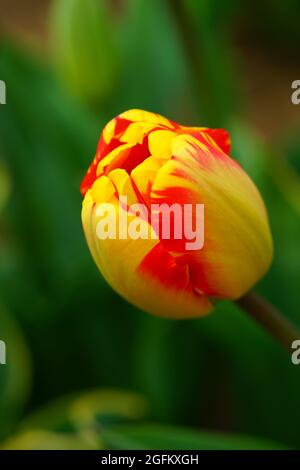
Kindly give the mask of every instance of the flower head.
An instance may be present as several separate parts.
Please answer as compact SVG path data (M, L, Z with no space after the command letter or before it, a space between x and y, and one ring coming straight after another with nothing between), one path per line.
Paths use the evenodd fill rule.
M141 110L131 110L121 114L106 125L102 133L95 157L81 185L81 191L84 196L82 212L82 223L89 248L98 267L106 280L119 294L143 310L159 315L177 318L201 316L211 311L217 299L238 299L260 278L264 275L270 264L272 256L272 241L265 207L259 192L252 181L235 160L229 157L230 141L228 133L224 130L181 126L159 115ZM103 204L113 207L120 230L114 232L114 236L100 236L99 227L103 221ZM199 230L204 234L203 243L194 246L191 242L193 234L199 242ZM162 224L168 212L168 237L162 231ZM139 226L140 236L130 236L130 228ZM180 236L173 230L177 224L180 213ZM137 211L137 207L149 208L149 212ZM182 226L188 222L188 229ZM196 210L201 206L203 211Z

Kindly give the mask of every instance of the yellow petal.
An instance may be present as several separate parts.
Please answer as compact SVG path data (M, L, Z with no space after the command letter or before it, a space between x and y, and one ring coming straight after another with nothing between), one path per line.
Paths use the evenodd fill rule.
M151 156L146 159L131 172L131 177L135 184L139 192L144 199L146 203L149 203L150 196L152 185L158 172L164 163L166 159L161 159Z
M121 142L133 144L138 144L136 143L142 144L144 138L146 134L150 132L152 129L156 127L156 125L150 122L133 122L133 123L129 125L123 134L120 138Z
M103 276L115 291L142 310L159 315L174 318L183 318L196 317L208 313L212 308L210 301L204 297L184 289L180 290L171 286L166 286L151 274L140 270L143 261L155 247L161 243L158 239L133 239L129 237L125 239L120 238L101 240L97 237L97 226L100 218L97 214L98 203L94 201L92 191L88 191L83 202L82 213L82 221L87 242L93 258ZM107 191L107 186L104 191L105 199L114 205L117 217L117 227L121 217L128 216L128 227L136 216L123 210L119 205L116 197L111 195L112 191ZM144 220L140 219L140 223L147 226L150 234L152 231L151 226ZM107 177L103 176L99 179L104 179L103 186L108 185ZM116 172L113 176L116 182L116 177Z
M176 138L176 133L171 131L165 130L158 130L150 133L148 143L149 141L149 149L151 154L155 157L160 158L167 159L171 157L171 143L175 136Z
M111 141L114 135L116 123L116 119L112 119L112 120L108 122L108 124L104 127L102 135L105 142L108 145Z
M110 179L104 175L100 177L92 184L91 190L88 191L88 198L83 199L85 200L90 200L91 197L94 203L110 201L113 196L115 193L115 188Z
M133 109L122 113L119 117L135 122L139 121L142 122L147 122L168 127L169 128L173 128L173 126L171 122L166 118L158 114L142 110L137 109Z
M139 202L135 191L133 187L131 179L127 172L123 169L115 169L108 174L109 178L113 183L116 189L119 196L127 196L128 205L135 204Z
M117 147L100 161L97 168L97 177L103 173L108 173L114 169L122 166L127 159L130 153L130 150L136 145L132 143L131 144L127 143L129 144L124 144Z

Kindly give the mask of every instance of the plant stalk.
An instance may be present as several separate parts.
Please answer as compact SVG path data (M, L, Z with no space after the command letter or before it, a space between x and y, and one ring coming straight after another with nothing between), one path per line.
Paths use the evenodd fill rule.
M276 308L263 298L254 292L249 292L240 299L236 301L237 305L250 315L250 317L258 323L283 346L289 351L291 351L293 341L297 339L300 340L300 331L287 319Z

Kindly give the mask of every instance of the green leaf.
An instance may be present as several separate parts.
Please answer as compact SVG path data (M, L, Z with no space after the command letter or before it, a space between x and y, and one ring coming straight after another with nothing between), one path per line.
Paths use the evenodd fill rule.
M60 75L69 89L84 100L93 105L102 103L112 91L117 77L117 51L113 31L114 27L108 2L104 0L55 0L52 5L50 19L50 28L54 62Z
M113 417L132 420L136 419L140 419L145 416L147 408L145 400L140 396L136 394L123 391L113 390L106 390L101 391L94 391L81 396L73 403L70 409L71 420L80 428L93 423L96 419L99 421Z
M126 425L109 429L105 428L102 435L105 443L109 448L121 450L136 450L140 449L145 450L251 450L282 449L286 447L275 443L262 440L262 439L236 435L225 434L210 432L201 432L178 427L151 425Z
M237 74L235 70L235 60L233 48L228 40L229 37L224 27L226 23L227 14L234 8L233 1L226 2L226 13L221 14L225 4L221 6L216 1L212 0L202 1L188 0L182 3L185 13L188 32L182 33L191 37L190 41L195 48L194 57L190 59L195 63L194 67L194 94L199 97L198 115L203 119L203 125L213 127L222 127L226 126L228 121L238 110L240 100L239 85L236 79ZM188 49L185 54L189 54Z
M94 450L95 447L87 442L79 436L69 433L56 433L39 430L33 431L25 431L10 438L1 445L0 449L5 450ZM95 449L101 449L100 445Z
M120 85L116 90L113 103L114 114L118 114L122 109L139 108L164 114L175 120L186 120L191 118L195 109L191 89L191 79L187 70L185 58L176 26L169 11L167 3L159 0L128 0L124 9L124 17L119 32L121 39L120 43L123 57Z
M79 392L59 399L51 403L36 411L26 418L21 425L22 429L32 430L41 429L49 430L59 432L68 432L92 427L98 422L106 422L112 419L116 422L126 420L140 419L145 416L147 408L145 401L142 397L136 394L120 390L109 389L105 390L94 390L87 392Z

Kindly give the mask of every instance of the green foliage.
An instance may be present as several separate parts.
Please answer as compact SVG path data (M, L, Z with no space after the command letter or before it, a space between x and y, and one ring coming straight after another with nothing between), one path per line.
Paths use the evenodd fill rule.
M110 95L113 89L113 85L118 75L117 70L118 62L115 38L111 24L112 13L109 7L109 3L104 0L54 0L50 20L50 27L52 39L53 59L59 73L67 86L82 99L93 105L102 104Z
M125 420L141 419L146 415L147 405L144 399L139 395L123 391L111 389L105 390L93 390L85 393L80 392L61 398L34 412L23 421L21 425L21 430L50 430L56 432L70 432L86 430L90 430L94 432L100 422L102 424L119 422Z
M0 449L5 450L95 450L95 447L87 442L79 436L73 434L61 433L56 433L45 431L26 431L6 440Z
M123 450L127 449L158 450L235 450L275 450L285 448L272 442L252 438L244 436L238 436L208 432L199 432L177 427L150 425L133 425L104 431L103 437L109 448Z
M15 436L6 440L2 445L2 449L84 449L100 449L104 447L103 429L128 421L141 419L145 414L147 407L144 399L135 394L116 390L95 390L88 392L75 394L61 398L35 412L21 423L20 430Z
M226 122L232 134L233 154L258 184L268 207L276 247L273 267L257 288L300 325L298 302L300 253L299 190L300 144L295 137L274 150L239 116L239 78L232 66L235 62L226 33L241 3L236 0L221 5L217 2L184 1L204 73L194 81L182 39L168 3L155 0L128 0L113 21L103 2L66 0L57 0L52 10L51 29L55 42L54 59L59 73L11 45L2 45L0 51L0 76L8 85L7 104L0 107L0 257L0 298L5 308L0 308L0 338L8 344L8 364L0 367L0 437L4 448L53 448L232 449L300 447L298 424L300 417L299 405L300 369L292 365L288 356L256 325L230 302L219 303L214 313L206 318L183 322L158 319L140 312L119 298L102 280L89 255L80 225L81 198L79 184L94 154L99 134L106 120L127 108L140 107L162 113L187 124L218 126ZM278 155L287 156L287 161L278 160ZM219 432L204 432L200 429L214 429ZM33 386L29 397L32 368ZM195 97L198 92L200 97L201 107Z
M188 28L192 28L192 43L196 52L193 61L197 64L193 66L197 72L196 80L194 93L199 99L198 114L208 127L226 127L230 118L239 111L240 104L239 95L239 85L236 79L235 61L235 56L228 42L228 32L229 20L235 9L236 0L231 0L227 2L223 2L222 5L214 0L200 2L196 0L189 0L181 2L187 15L189 23ZM227 54L219 53L225 49Z

